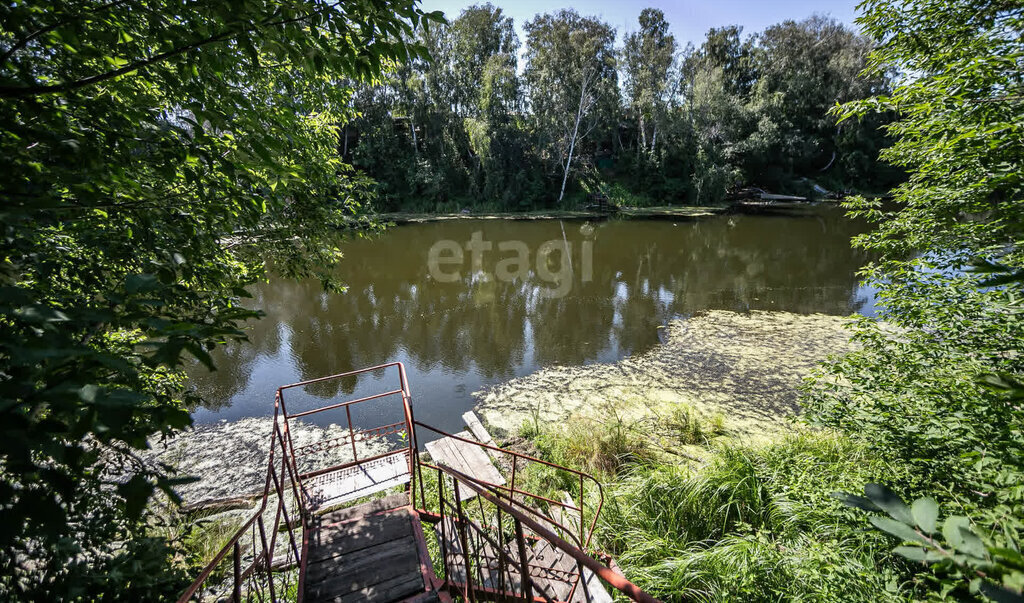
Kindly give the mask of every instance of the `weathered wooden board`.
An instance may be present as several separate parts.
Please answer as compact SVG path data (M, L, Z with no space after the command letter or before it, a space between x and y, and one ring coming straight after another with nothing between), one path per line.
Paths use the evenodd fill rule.
M352 467L309 478L303 481L303 487L308 497L308 507L313 510L340 504L368 496L408 482L411 478L408 463L408 453L402 453L371 461Z
M426 444L425 448L435 462L452 468L478 480L500 485L505 484L505 479L486 455L481 447L452 438L446 437ZM466 500L476 496L476 492L464 485L459 485L459 494L461 499ZM469 439L473 439L469 432L460 432L457 436Z
M330 523L321 518L310 527L308 557L304 582L304 600L310 602L395 601L427 591L422 572L421 544L418 540L420 532L413 523L419 520L406 508L398 508L336 523Z
M507 558L503 564L499 552L492 547L490 543L475 535L478 525L470 521L477 528L467 530L467 543L470 548L472 579L473 585L513 593L522 593L521 576L508 560L514 561L519 559L515 542L505 543ZM464 548L455 523L450 517L446 517L442 524L436 525L435 532L439 547L446 559L449 579L461 585L466 582L466 573ZM533 554L527 549L527 555Z
M476 440L487 445L497 447L496 443L477 416L473 411L468 411L462 415L463 420ZM501 454L490 449L486 449L489 456L497 462Z
M342 522L372 514L399 508L410 504L409 492L396 492L359 505L346 507L331 511L323 515L320 521L324 525Z
M311 535L310 546L308 554L308 563L315 564L332 558L350 554L400 538L407 537L411 534L410 521L406 514L386 514L372 520L357 520L350 525L336 526L332 525L318 526L315 533ZM310 565L310 571L313 572L313 565Z

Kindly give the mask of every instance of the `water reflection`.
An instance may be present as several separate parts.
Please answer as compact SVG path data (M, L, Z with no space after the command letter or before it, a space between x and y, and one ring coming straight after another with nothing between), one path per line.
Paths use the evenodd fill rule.
M339 272L350 288L346 294L325 294L317 282L274 281L254 288L253 303L268 315L249 327L250 342L220 350L214 357L219 370L212 374L197 366L189 370L194 384L211 403L194 413L198 422L269 414L275 386L394 360L407 363L419 418L446 428L460 427L460 414L472 406L471 394L481 386L529 373L544 365L610 361L646 350L657 343L658 327L669 319L708 309L746 310L758 309L827 314L873 313L871 292L859 286L855 273L866 261L865 255L849 248L849 239L862 228L833 209L794 215L728 215L693 222L643 221L585 222L470 220L395 227L380 239L349 242ZM465 244L477 232L494 245L475 269L467 252L462 263L445 265L445 273L461 272L456 282L438 282L426 266L430 247L443 238ZM536 254L543 242L564 240L572 246L571 288L562 298L545 295L554 286L546 273L537 271ZM526 277L508 282L495 277L498 262L512 254L496 250L499 241L524 241L531 254ZM362 395L374 387L373 378L310 390L290 405L290 411L342 394ZM584 281L584 240L592 245L592 280ZM558 253L546 259L557 265Z

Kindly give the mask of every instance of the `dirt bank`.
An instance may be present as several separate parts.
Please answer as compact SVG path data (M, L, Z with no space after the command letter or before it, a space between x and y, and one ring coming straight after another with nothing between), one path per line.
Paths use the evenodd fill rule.
M571 367L555 365L476 393L478 414L497 432L514 433L525 421L556 422L578 415L602 419L615 415L633 419L669 411L674 404L687 403L704 416L721 413L730 432L742 437L764 437L788 428L787 418L797 410L798 386L814 365L831 354L841 353L851 346L843 317L769 312L736 313L712 310L689 319L672 320L665 328L663 343L649 352L614 363Z

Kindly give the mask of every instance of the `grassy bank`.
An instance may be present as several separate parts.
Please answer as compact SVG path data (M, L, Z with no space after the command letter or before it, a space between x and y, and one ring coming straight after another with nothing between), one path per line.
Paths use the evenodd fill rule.
M651 352L613 364L549 368L480 393L478 411L507 445L525 450L549 461L588 472L604 484L605 504L596 533L596 547L612 554L630 579L662 600L673 601L881 601L913 598L922 588L907 562L892 556L893 539L870 528L863 513L843 505L832 493L860 491L866 483L900 483L908 479L906 465L888 463L863 444L835 432L809 429L789 420L796 413L800 385L818 362L852 348L841 317L760 312L747 313L711 312L667 325L664 341ZM555 496L563 485L542 471L522 478L529 488Z
M527 423L519 434L542 458L596 474L605 486L605 507L597 530L596 545L615 556L627 577L665 601L892 601L914 595L915 584L899 572L902 563L891 558L892 539L866 529L863 515L844 506L830 494L836 490L856 491L866 482L894 482L904 477L899 470L869 455L862 446L833 433L800 431L767 443L742 443L723 430L720 421L699 422L690 417L653 438L647 424L616 421L583 427L549 424L539 430Z

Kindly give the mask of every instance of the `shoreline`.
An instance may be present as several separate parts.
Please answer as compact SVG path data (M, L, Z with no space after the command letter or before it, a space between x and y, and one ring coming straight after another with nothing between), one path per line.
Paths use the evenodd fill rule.
M381 213L376 216L382 220L396 225L457 220L536 220L581 219L597 220L615 217L631 219L663 219L690 220L713 216L727 212L731 206L662 206L639 208L620 208L618 212L607 212L584 210L538 210L522 212L445 213L435 214L431 213L397 212Z
M789 419L798 413L800 384L820 361L853 348L846 328L849 318L818 314L804 315L781 312L757 311L742 313L716 310L669 322L664 328L664 340L648 352L615 362L577 366L551 366L474 393L476 412L494 433L507 437L516 434L525 423L542 425L579 421L665 421L678 407L689 408L703 418L720 417L727 432L744 440L765 440L793 430Z
M671 421L677 409L692 410L699 418L714 419L719 415L727 433L743 440L767 440L793 430L790 419L798 410L799 386L815 365L829 355L851 350L846 317L817 314L806 315L768 311L736 312L712 310L684 319L674 319L663 327L664 339L649 351L614 362L578 366L556 365L473 392L474 409L498 440L516 435L525 422L548 426L575 420L605 422L610 418L631 423L659 424ZM251 417L194 426L170 439L152 441L152 448L143 455L150 461L171 464L183 475L200 476L200 481L178 488L187 504L263 489L272 418ZM320 427L299 422L292 426L297 446L337 435L338 426ZM347 459L347 450L336 448L337 462Z

